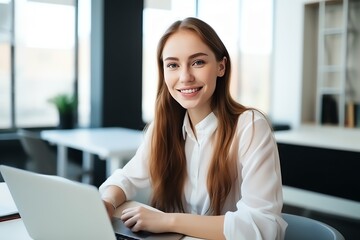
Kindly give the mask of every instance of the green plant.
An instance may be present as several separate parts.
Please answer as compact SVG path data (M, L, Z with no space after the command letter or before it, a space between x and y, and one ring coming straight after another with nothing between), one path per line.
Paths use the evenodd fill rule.
M77 105L77 103L76 99L73 95L63 94L59 94L48 100L48 101L53 104L55 105L55 106L58 110L60 114L67 114L72 113L75 109Z

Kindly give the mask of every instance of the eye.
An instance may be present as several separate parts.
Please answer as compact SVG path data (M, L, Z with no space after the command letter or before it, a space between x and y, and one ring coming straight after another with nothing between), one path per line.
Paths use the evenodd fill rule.
M166 63L166 68L174 69L178 67L179 66L175 63L168 63L167 65Z
M203 60L195 60L192 65L193 66L201 66L205 64L205 61Z

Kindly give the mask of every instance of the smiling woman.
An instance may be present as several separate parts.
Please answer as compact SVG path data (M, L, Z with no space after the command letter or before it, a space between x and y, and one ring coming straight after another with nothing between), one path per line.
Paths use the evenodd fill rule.
M230 94L231 59L226 47L212 27L198 18L189 17L172 23L160 39L157 47L158 79L158 86L154 119L147 127L144 141L133 158L121 169L116 170L99 188L110 217L114 215L114 208L133 198L145 188L151 190L151 205L162 212L150 210L144 207L124 209L120 218L131 231L168 232L175 232L204 239L283 239L287 223L281 218L282 200L282 189L280 165L276 142L266 116L256 109L247 107L235 101Z

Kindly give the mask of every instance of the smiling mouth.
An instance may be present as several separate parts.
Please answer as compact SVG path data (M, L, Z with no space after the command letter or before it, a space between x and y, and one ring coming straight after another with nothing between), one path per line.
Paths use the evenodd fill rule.
M201 90L202 87L198 87L200 88L185 89L182 89L178 90L179 92L187 94L198 92L200 90Z

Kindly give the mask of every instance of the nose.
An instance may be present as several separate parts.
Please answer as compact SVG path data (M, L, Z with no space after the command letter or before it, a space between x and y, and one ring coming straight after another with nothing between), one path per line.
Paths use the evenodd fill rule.
M194 77L190 70L190 69L187 68L183 68L180 73L179 80L183 83L190 82L194 81L195 78Z

